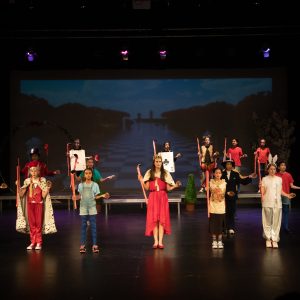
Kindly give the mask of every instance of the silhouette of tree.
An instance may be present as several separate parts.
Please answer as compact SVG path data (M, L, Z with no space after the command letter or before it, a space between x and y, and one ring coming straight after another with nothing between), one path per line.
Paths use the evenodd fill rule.
M260 118L254 111L253 116L253 120L256 127L257 136L265 138L269 144L272 154L273 155L277 154L280 160L284 160L288 163L290 157L292 144L295 142L295 138L294 134L295 128L295 122L289 120L281 113L273 111L269 118Z

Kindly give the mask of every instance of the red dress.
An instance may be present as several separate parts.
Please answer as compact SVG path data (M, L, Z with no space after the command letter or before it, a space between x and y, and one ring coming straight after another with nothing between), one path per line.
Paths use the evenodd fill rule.
M149 181L149 187L150 193L148 199L146 225L145 236L153 236L153 230L157 224L158 220L164 228L164 234L170 234L171 232L169 205L167 193L167 184L159 178L155 178L157 179L153 181ZM156 180L158 187L155 186Z

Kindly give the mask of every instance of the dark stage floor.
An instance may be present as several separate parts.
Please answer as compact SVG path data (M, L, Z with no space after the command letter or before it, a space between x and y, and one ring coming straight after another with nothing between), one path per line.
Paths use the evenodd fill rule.
M179 218L175 206L171 206L172 235L164 237L165 250L152 250L152 238L144 236L146 209L136 205L114 205L106 219L103 212L98 217L98 236L101 249L99 254L92 254L88 245L88 252L83 255L79 253L80 219L77 212L70 211L60 206L54 207L58 233L44 237L43 251L27 252L26 247L29 243L29 237L15 231L15 212L13 208L4 209L0 217L1 251L1 280L0 299L110 299L285 299L300 299L300 208L296 207L291 209L290 224L293 234L282 234L278 249L266 249L262 236L261 209L257 205L239 207L237 217L237 232L235 238L225 238L225 249L211 249L211 242L208 232L208 222L205 207L197 206L195 213L187 213L183 207Z

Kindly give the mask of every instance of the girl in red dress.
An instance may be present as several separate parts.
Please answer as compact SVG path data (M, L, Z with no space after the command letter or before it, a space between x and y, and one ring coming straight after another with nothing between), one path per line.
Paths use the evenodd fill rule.
M170 214L169 209L168 197L167 192L181 186L181 183L178 181L175 183L172 177L168 171L164 169L162 161L162 157L159 155L155 155L153 159L153 163L152 168L147 171L144 176L139 175L138 178L142 185L145 189L150 191L147 201L146 200L147 208L146 226L145 235L148 236L152 236L153 234L154 240L153 249L164 249L163 240L164 234L171 234Z

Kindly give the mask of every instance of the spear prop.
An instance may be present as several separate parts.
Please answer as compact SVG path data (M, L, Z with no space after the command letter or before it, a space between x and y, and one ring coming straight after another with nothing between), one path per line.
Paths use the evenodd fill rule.
M17 159L16 174L16 208L18 205L19 194L20 188L20 167L19 158Z
M200 174L200 186L201 184L201 152L199 139L197 136L197 142L198 156L199 160Z
M206 175L205 174L206 178L206 192L207 204L207 208L208 218L210 218L209 207L210 202L209 197L209 171L207 170L205 171Z
M72 194L73 205L74 209L77 209L76 197L75 190L75 175L76 171L75 171L78 158L78 156L79 155L75 154L74 153L75 159L73 171L75 172L71 172L70 175L71 186Z
M226 159L227 149L227 139L225 136L224 145L224 150L223 159L223 163Z
M198 151L199 163L201 169L201 157L200 144L198 136L197 139L197 147Z
M68 171L68 176L70 176L70 156L69 158L70 150L70 143L67 143L66 148L67 165Z
M147 197L144 186L141 182L141 185L143 193L145 200L146 204L148 201ZM138 164L137 167L137 173L139 177L143 175L141 175L140 166L142 164Z
M258 169L259 184L259 190L261 194L261 183L262 181L261 176L260 163L259 159L257 159Z
M77 209L76 197L75 190L75 173L70 173L71 183L72 196L73 204L74 209Z
M156 156L157 152L156 151L156 147L155 140L153 140L153 146L154 156Z

